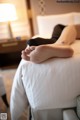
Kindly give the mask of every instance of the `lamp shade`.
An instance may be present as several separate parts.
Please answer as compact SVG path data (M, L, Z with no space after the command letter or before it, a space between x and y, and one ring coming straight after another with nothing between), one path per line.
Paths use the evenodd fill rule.
M12 4L5 3L1 3L0 6L0 22L2 22L13 21L17 19L16 9L14 5Z

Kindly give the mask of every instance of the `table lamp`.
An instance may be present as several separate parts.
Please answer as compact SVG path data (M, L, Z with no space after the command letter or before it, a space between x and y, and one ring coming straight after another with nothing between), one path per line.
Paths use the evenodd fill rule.
M14 5L13 4L5 3L0 3L0 22L7 22L8 23L8 27L10 39L13 39L13 36L10 22L16 20L17 18L16 9Z

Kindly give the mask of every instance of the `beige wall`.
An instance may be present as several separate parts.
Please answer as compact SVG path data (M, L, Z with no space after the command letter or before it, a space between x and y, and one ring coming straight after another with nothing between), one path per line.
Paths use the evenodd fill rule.
M12 27L13 35L14 37L21 36L30 36L30 28L28 18L27 11L26 0L1 0L0 3L6 3L4 2L9 3L11 3L15 5L17 13L18 18L15 22L11 22L12 24L11 23ZM7 26L5 31L4 29L6 24L7 23L3 24L5 23L1 24L0 22L0 27L2 28L2 32L0 34L1 37L0 38L7 37L9 37L7 33L8 33L7 30Z
M55 2L58 0L52 0L48 1L50 0L45 0L46 4L45 2L46 11L45 9L46 14L52 14L50 13L57 14L71 12L75 12L73 11L77 12L80 12L80 3L63 3Z
M18 19L19 20L26 21L27 17L26 9L27 11L26 7L25 0L2 0L2 4L3 3L7 2L5 3L11 3L15 5L17 11ZM0 3L1 3L1 2L0 1Z
M33 26L34 30L34 34L37 34L38 33L37 24L36 17L37 15L41 15L42 14L42 15L53 14L58 14L72 12L80 12L80 3L59 3L55 2L58 0L42 0L44 1L44 5L42 6L44 6L43 13L42 12L41 14L41 9L40 0L30 0L31 4L32 12ZM30 33L30 29L29 22L27 18L28 18L27 12L27 8L26 1L28 0L0 0L0 3L6 2L13 3L15 5L17 12L18 18L19 19L14 22L12 22L12 28L14 37L18 36L22 36L26 35L30 36L31 35ZM9 37L8 34L7 28L6 24L1 24L0 22L0 26L2 30L0 33L0 36L3 37ZM5 28L5 30L6 28L5 33L3 29Z
M44 14L43 12L42 15L53 14L70 13L68 12L80 12L80 2L78 3L61 3L55 2L58 0L42 0L44 1L44 5L42 5L46 7L42 10L44 10ZM40 8L41 10L40 6L40 2L39 1L41 0L31 0L32 12L33 17L32 15L33 19L33 22L35 34L39 31L37 31L36 16L38 15L41 15L41 11Z

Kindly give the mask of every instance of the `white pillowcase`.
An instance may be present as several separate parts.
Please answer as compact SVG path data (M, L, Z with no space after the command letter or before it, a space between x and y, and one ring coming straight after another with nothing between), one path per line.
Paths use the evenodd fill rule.
M71 24L77 24L78 23L79 25L80 21L80 13L68 13L66 14L53 15L41 16L37 16L38 31L39 35L49 37L51 37L53 29L54 29L55 25L60 24L66 25Z

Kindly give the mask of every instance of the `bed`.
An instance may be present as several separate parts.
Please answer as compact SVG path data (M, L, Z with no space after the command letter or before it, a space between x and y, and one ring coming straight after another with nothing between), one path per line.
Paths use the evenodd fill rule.
M73 48L74 52L73 56L70 58L52 58L40 64L36 64L29 61L21 60L14 78L14 80L12 88L11 97L10 107L11 111L11 120L18 120L24 110L27 109L28 105L30 105L31 109L32 120L61 120L63 119L63 115L62 113L63 109L76 107L76 98L80 93L80 72L79 74L80 68L80 42L79 38L70 46ZM48 39L51 35L51 31L54 25L55 26L60 20L60 23L66 25L68 24L79 23L80 14L78 13L68 13L68 14L52 16L39 16L37 20L38 20L39 34L38 36L43 37L47 37ZM55 22L57 18L58 20L59 21ZM48 27L48 29L44 29L47 27ZM53 21L54 19L54 23Z

